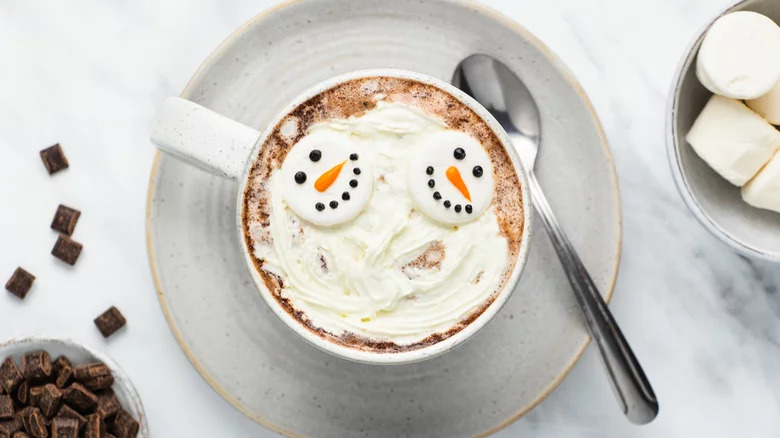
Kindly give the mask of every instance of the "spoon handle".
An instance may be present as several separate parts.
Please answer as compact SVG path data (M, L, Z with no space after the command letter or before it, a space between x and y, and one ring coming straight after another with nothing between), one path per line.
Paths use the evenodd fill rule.
M658 403L652 388L639 363L632 351L597 288L565 233L558 223L540 187L532 169L528 174L529 187L534 205L550 237L572 287L590 333L600 352L601 357L609 375L614 392L627 418L634 423L641 424L647 423L654 419L658 412Z

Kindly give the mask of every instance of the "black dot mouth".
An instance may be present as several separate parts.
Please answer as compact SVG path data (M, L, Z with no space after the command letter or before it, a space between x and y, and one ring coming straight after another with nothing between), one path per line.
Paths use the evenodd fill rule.
M341 195L342 201L349 201L351 198L349 191L343 191ZM328 206L332 209L337 209L340 203L336 200L330 200ZM353 189L358 187L358 183L357 179L352 178L349 182L349 186ZM317 202L315 205L315 209L318 211L323 211L326 205L321 202ZM354 166L353 171L355 178L362 174L361 168L355 167ZM359 157L357 153L351 153L348 158L353 161L357 161ZM298 177L298 173L304 173L299 171L296 175L296 182ZM318 159L312 161L317 161L319 158ZM315 149L312 153L316 151ZM310 157L311 159L311 152ZM304 179L305 181L305 174Z
M453 210L457 213L464 211L468 214L473 214L473 207L470 203L464 206L460 204L456 204ZM474 176L478 178L482 176L483 172L483 168L477 164L473 169ZM432 196L435 201L440 201L442 198L442 194L438 191L434 191ZM436 186L436 182L434 178L428 179L427 185L432 189ZM451 200L444 200L443 205L446 210L453 206ZM424 172L428 175L432 175L435 169L431 166L427 166ZM463 156L465 157L465 151Z

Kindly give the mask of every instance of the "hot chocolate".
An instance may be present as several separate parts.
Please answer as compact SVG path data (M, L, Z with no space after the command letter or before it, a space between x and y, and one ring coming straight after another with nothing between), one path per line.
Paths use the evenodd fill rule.
M285 310L309 330L332 343L367 351L395 352L419 349L450 337L476 319L505 287L519 256L524 225L521 183L507 151L489 125L466 105L440 88L411 79L379 76L348 80L309 98L280 120L271 132L251 168L242 201L241 223L246 246L266 287Z

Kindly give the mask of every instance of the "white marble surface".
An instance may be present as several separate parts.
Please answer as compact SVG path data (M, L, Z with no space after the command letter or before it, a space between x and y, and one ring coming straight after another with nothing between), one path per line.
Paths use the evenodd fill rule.
M153 437L213 436L252 437L275 435L237 413L202 380L178 347L160 311L147 265L144 229L145 194L154 151L147 139L147 121L165 96L178 94L201 61L236 27L275 2L234 0L43 1L7 0L0 2L0 273L2 283L19 264L39 277L25 301L0 292L0 339L37 333L73 337L107 352L118 361L133 379L146 405ZM685 208L674 187L664 149L664 115L667 90L678 59L697 30L731 0L492 0L485 2L529 28L570 66L595 104L615 155L621 187L624 219L623 257L616 293L611 306L654 385L661 407L659 418L649 426L633 426L619 413L595 351L590 347L568 378L536 409L496 436L581 437L775 437L780 429L780 267L741 258L708 234ZM84 210L73 238L86 245L77 266L69 268L48 255L57 235L47 227L59 202ZM128 329L104 342L90 320L114 303L129 319ZM39 161L38 150L61 141L72 167L50 178Z

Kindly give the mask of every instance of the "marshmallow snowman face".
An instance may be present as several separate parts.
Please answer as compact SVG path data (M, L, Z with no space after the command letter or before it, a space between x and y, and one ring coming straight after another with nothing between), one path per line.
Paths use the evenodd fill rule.
M306 136L293 146L287 155L281 168L282 188L282 196L290 208L299 216L305 220L319 226L332 226L347 222L357 217L369 201L372 193L373 177L370 166L360 155L347 135L331 132L315 132Z
M459 224L474 220L487 210L491 203L494 195L493 169L489 156L480 143L469 135L459 131L445 131L432 137L424 149L412 155L409 160L407 179L408 190L418 208L432 219L447 224Z

